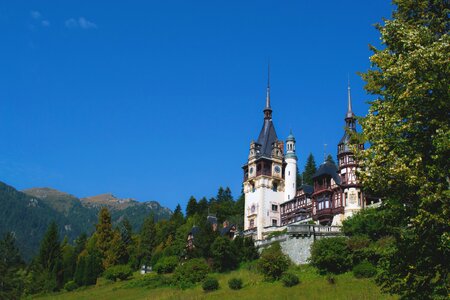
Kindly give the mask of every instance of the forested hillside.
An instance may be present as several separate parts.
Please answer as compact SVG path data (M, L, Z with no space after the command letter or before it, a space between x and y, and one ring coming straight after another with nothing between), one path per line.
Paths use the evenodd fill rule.
M22 256L27 262L38 252L39 245L50 222L55 221L59 229L59 235L63 237L67 236L68 240L72 241L82 233L90 234L94 231L98 213L101 207L106 206L111 210L113 223L118 223L126 216L134 228L140 228L145 217L153 213L156 219L166 219L170 217L171 210L161 206L156 202L138 202L131 199L128 206L122 207L114 206L114 200L110 203L102 203L95 205L88 201L83 201L72 195L49 188L35 188L21 192L0 181L0 236L4 236L8 232L13 232Z

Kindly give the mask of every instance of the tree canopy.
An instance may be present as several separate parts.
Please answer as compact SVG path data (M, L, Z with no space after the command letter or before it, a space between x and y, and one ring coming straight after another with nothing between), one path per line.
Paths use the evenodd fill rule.
M364 151L357 151L357 156L362 163L361 180L367 191L383 198L385 208L390 212L386 215L400 220L402 224L395 233L396 249L385 262L379 282L385 291L397 293L404 298L428 299L449 296L450 238L450 194L449 190L450 150L450 72L449 1L427 0L393 0L397 7L391 18L378 25L384 49L371 48L374 52L370 59L373 68L361 75L366 82L365 87L369 94L376 95L376 99L371 101L368 115L360 120L363 131L363 141L370 143L370 148Z

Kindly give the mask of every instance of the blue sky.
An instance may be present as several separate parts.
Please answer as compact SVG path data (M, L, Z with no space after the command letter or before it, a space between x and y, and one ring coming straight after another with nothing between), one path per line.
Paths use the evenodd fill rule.
M133 197L140 201L155 200L172 209L179 203L184 207L190 196L214 196L219 186L229 186L236 197L240 194L242 175L241 166L246 162L250 140L256 139L262 125L267 77L267 61L271 61L271 94L274 124L279 138L285 139L291 127L296 137L300 171L310 151L321 163L326 143L328 153L336 156L336 146L343 133L348 73L351 81L354 112L359 115L367 114L369 96L363 90L364 83L356 73L370 68L368 44L379 45L379 35L372 25L391 15L390 1L179 1L1 1L0 6L0 153L0 180L21 189L48 186L82 197L110 192L119 197Z

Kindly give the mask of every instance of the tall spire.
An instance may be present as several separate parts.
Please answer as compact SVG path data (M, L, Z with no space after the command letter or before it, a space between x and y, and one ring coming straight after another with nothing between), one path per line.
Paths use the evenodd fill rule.
M267 82L266 97L266 109L271 107L270 104L270 61L268 64L268 78Z
M352 111L351 93L350 83L349 78L348 81L348 106L347 111L346 118L353 118L354 116L353 112Z
M266 105L264 111L264 118L267 119L272 119L272 111L270 103L270 61L268 64L268 77L266 93Z

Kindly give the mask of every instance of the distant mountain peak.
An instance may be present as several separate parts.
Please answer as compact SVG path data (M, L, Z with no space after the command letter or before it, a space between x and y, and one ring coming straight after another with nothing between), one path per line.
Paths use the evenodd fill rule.
M35 187L37 188L32 188L23 190L22 192L32 196L40 199L44 199L54 197L61 198L77 200L78 198L68 193L63 192L53 188L45 187Z

